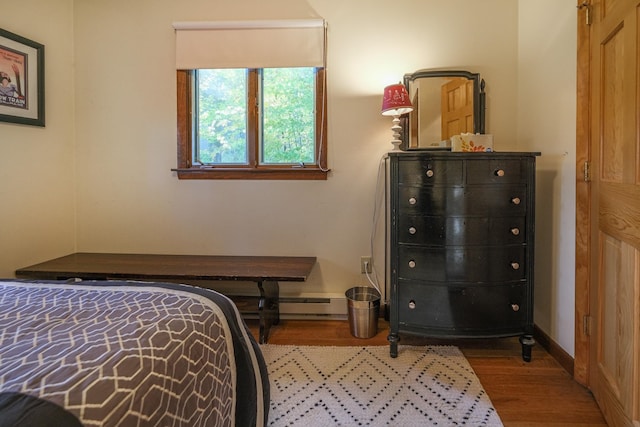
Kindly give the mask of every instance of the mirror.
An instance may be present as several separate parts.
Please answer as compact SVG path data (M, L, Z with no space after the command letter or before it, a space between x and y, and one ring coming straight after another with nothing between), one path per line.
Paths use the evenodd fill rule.
M485 133L485 83L478 73L461 70L420 70L410 74L405 74L404 82L410 97L414 110L402 118L402 149L406 150L419 149L443 149L451 136L462 133Z

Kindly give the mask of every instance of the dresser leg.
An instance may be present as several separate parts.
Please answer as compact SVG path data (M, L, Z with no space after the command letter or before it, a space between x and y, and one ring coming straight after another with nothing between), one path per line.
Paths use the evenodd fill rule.
M525 362L531 362L531 356L532 348L535 344L534 338L530 335L524 335L519 338L522 348L522 357Z
M392 358L396 358L398 354L398 344L399 338L398 334L394 333L392 333L388 335L388 340L390 344L390 355Z

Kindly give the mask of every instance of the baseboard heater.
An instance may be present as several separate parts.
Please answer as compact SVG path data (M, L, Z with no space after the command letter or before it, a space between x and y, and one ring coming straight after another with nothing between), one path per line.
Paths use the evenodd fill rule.
M301 303L305 304L314 303L328 304L332 302L330 298L326 298L294 297L283 297L279 299L280 304L287 303Z
M330 319L346 319L347 315L347 305L345 296L338 294L305 294L307 295L289 296L280 296L279 301L280 315L282 319L311 319L315 318ZM246 318L257 318L257 297L253 296L230 296L239 307Z
M311 318L315 317L330 318L346 318L347 314L347 309L346 298L343 296L324 297L312 296L298 296L294 297L286 296L279 299L281 318Z

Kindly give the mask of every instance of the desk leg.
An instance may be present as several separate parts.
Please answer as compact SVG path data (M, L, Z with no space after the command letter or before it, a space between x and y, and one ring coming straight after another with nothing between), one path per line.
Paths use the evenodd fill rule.
M271 326L278 324L280 319L279 314L279 285L277 281L258 281L258 287L260 292L259 309L259 343L262 344L267 342Z

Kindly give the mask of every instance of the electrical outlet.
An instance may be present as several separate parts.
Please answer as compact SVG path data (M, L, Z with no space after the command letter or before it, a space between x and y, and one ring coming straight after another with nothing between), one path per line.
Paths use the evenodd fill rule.
M363 274L368 273L372 273L371 257L369 256L362 256L361 259L361 273Z

